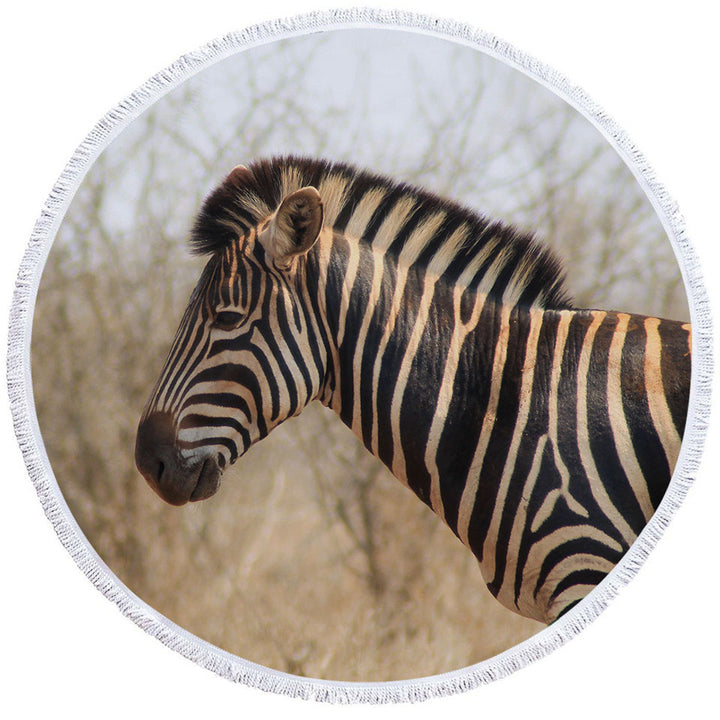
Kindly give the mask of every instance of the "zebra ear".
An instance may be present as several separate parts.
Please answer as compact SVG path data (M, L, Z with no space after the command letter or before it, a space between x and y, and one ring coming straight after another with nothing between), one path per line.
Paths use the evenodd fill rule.
M323 225L323 204L318 191L313 187L305 187L285 197L266 230L262 232L259 238L262 245L278 266L287 266L293 257L308 252L318 238Z
M225 180L225 183L237 186L247 185L254 178L251 172L245 165L237 165L228 175Z

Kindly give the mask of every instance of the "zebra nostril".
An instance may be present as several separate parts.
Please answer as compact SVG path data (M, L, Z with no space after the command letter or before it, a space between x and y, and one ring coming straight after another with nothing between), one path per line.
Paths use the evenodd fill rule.
M169 476L173 475L173 460L172 455L174 443L174 428L171 417L164 413L152 413L140 423L137 431L135 458L138 469L146 478L151 485L159 484L161 480L167 481Z

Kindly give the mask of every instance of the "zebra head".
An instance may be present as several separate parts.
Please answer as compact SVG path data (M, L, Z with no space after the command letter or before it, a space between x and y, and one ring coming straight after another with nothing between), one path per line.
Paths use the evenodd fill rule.
M288 194L276 209L249 223L247 217L222 222L225 237L222 243L198 236L203 232L202 213L195 228L195 242L217 245L194 290L163 369L138 425L135 456L137 467L153 489L170 504L178 505L207 498L218 490L223 470L285 419L299 413L319 392L325 376L326 357L315 326L303 310L300 296L308 270L308 252L317 240L323 225L323 206L317 191L309 186ZM205 210L218 198L209 197ZM234 181L245 168L236 169Z

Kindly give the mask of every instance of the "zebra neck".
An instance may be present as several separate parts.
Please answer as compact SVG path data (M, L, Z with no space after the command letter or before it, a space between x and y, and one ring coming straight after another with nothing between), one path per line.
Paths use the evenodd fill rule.
M333 409L376 457L380 458L399 479L410 486L424 502L431 504L429 476L438 477L433 459L446 425L447 413L460 414L459 404L467 403L459 398L469 377L476 388L489 388L493 354L486 349L508 342L512 314L515 318L520 310L501 306L486 295L455 284L423 268L400 265L396 258L335 238L335 250L323 264L322 294L326 299L328 330L333 339L331 379L321 401ZM469 388L468 399L479 393ZM464 442L458 429L455 440Z

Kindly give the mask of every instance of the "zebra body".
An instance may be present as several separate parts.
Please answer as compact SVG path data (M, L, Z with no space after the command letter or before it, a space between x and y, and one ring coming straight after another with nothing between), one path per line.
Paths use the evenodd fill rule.
M237 168L207 200L194 228L194 249L211 255L189 305L158 383L140 422L136 454L138 467L162 498L177 504L206 497L217 490L222 470L275 427L316 399L334 410L374 455L441 517L477 557L487 586L507 608L548 623L589 592L616 564L644 527L665 493L679 450L689 393L690 329L687 324L630 314L573 308L563 289L558 262L533 239L425 192L344 166L287 157Z

